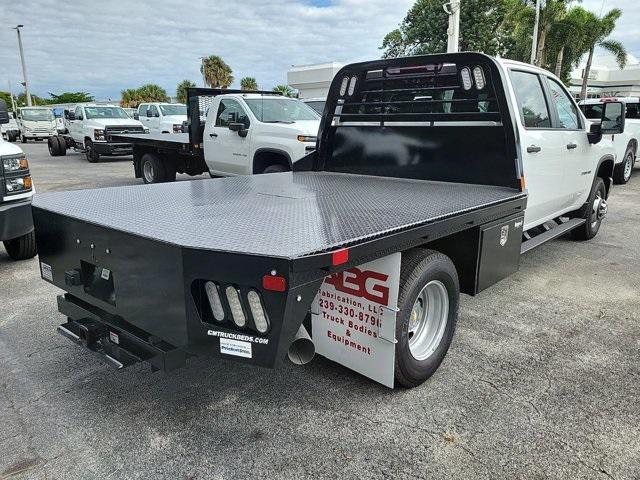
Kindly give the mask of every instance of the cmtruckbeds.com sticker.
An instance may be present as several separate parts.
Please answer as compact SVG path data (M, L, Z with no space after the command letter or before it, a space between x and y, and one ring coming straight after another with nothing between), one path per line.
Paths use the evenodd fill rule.
M259 344L268 344L269 339L260 337L256 337L248 335L242 334L237 334L212 330L208 330L207 335L216 337L236 340L254 343Z

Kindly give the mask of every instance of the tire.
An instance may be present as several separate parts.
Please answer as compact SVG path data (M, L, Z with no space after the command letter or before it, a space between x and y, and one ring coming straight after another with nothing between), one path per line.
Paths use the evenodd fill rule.
M60 154L60 145L56 136L52 136L48 138L48 143L47 141L49 153L51 157L59 156Z
M615 166L613 179L615 184L626 184L631 177L632 172L634 165L634 156L633 147L629 146L625 152L623 162Z
M15 134L8 134L7 137L7 141L10 142L15 142L16 138Z
M65 138L61 135L58 135L54 138L56 138L60 148L59 149L59 155L61 156L65 156L67 152L67 143Z
M583 225L571 231L571 235L574 240L585 241L594 238L597 234L601 225L602 220L607 213L606 194L606 190L603 178L597 177L594 182L589 196L587 202L587 207L584 213L579 218L583 218L587 221Z
M289 168L281 164L272 164L274 165L270 165L264 169L262 173L264 174L275 173L279 173L289 171Z
M424 249L416 249L403 253L400 281L400 288L398 304L399 311L396 322L395 383L406 388L416 387L428 379L438 368L447 353L454 334L458 313L460 291L458 275L455 266L447 256L436 251Z
M88 162L92 163L96 163L100 161L100 156L95 150L93 143L90 139L86 139L85 142L84 148L85 150L85 154Z
M14 260L23 260L32 258L37 254L37 250L34 231L17 238L3 242L8 255Z
M141 162L141 170L143 182L146 184L162 183L166 181L167 173L165 166L156 155L149 153L143 155ZM173 170L173 180L175 180L175 170ZM170 171L169 173L169 179L170 177Z
M26 144L27 142L27 138L23 135L20 136L21 143Z

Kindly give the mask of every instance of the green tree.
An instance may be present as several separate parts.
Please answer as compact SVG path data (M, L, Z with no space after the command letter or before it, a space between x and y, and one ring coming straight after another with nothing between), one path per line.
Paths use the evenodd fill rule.
M243 77L240 82L241 89L244 90L250 90L255 91L259 90L259 88L256 79L253 77Z
M6 104L8 109L11 110L12 106L12 104L11 97L9 92L1 91L0 92L0 100L4 100Z
M381 47L384 59L408 55L446 52L447 42L448 15L443 8L442 0L418 0L409 11L400 26L385 36ZM501 55L505 53L507 41L510 33L502 28L507 5L505 1L485 0L463 0L461 9L460 51L480 51L494 55Z
M129 88L121 91L121 97L120 106L127 108L136 108L142 101L139 94L138 89Z
M155 84L148 84L141 86L138 90L138 94L142 101L147 102L167 102L170 100L167 94L165 89Z
M618 66L622 69L626 65L627 53L623 44L616 40L608 39L608 37L615 28L617 21L622 14L621 10L616 8L611 10L601 18L590 12L585 24L585 28L583 32L584 44L585 48L588 53L587 61L584 71L581 92L581 98L585 100L587 93L587 86L595 48L600 47L608 51L614 55Z
M292 87L282 84L284 85L278 85L273 88L274 93L275 92L279 92L283 95L289 97L295 98L297 97L297 93Z
M52 104L73 103L77 103L90 102L94 101L94 97L86 92L64 92L58 95L49 92L51 99L47 101Z
M204 58L200 69L206 84L213 88L227 88L232 84L234 79L231 67L227 64L224 61L221 57L212 54L211 56Z
M179 103L187 103L187 89L196 87L195 83L189 80L184 80L179 83L176 89L176 96Z

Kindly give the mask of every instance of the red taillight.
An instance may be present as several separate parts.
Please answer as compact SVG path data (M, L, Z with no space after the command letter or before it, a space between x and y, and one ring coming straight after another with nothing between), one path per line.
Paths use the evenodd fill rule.
M346 263L349 259L349 250L346 248L335 251L335 252L332 253L332 265L334 266Z
M286 289L286 280L284 277L271 275L264 275L262 285L264 289L269 291L284 292Z

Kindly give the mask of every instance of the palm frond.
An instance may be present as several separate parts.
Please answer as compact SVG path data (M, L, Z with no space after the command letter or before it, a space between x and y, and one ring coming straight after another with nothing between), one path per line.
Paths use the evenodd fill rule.
M627 53L626 49L622 43L616 40L604 40L598 43L598 45L613 54L619 67L623 70L626 65L627 57Z

